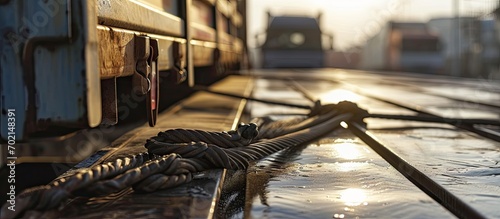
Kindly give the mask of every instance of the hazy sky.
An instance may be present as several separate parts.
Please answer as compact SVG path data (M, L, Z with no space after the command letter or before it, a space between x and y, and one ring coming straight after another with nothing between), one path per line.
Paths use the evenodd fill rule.
M323 12L322 25L323 31L334 35L334 40L336 49L344 49L362 41L377 32L380 27L388 20L394 19L408 21L425 21L435 17L448 17L453 15L454 10L453 6L455 1L459 1L459 6L461 14L469 15L475 11L483 11L487 8L491 8L499 0L247 0L249 43L250 48L256 45L254 38L255 33L264 32L267 16L265 11L270 10L272 14L280 15L285 14L291 14L315 16L321 11Z

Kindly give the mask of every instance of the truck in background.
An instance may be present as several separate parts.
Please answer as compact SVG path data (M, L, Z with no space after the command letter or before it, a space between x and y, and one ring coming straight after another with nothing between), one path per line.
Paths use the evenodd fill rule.
M441 73L443 66L443 58L441 52L442 48L440 39L438 35L430 31L425 23L405 22L398 22L390 21L377 34L367 41L362 50L361 57L360 68L364 69L375 70L406 71L426 73Z
M265 41L261 47L261 62L263 68L288 68L292 67L313 68L317 68L324 67L324 53L322 39L324 35L321 30L320 25L321 13L317 17L295 16L273 16L268 12L268 25L266 31ZM330 35L330 44L333 41Z

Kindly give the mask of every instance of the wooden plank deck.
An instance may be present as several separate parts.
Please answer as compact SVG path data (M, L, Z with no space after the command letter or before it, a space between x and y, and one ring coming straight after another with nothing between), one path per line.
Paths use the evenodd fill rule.
M279 217L287 215L293 218L337 217L412 218L439 218L456 217L440 205L452 206L456 203L444 203L434 200L396 170L402 167L390 166L365 143L348 131L339 131L303 149L292 160L277 155L256 164L249 172L249 181L267 177L261 191L247 183L247 207L242 215L246 217ZM500 122L500 83L493 81L451 78L429 75L382 73L332 69L306 70L254 71L253 75L263 78L256 80L255 95L280 100L285 96L291 101L304 104L306 100L283 83L283 79L293 79L324 103L333 103L344 100L353 101L371 113L405 115L419 115L414 110L428 112L445 118L482 119ZM460 128L460 124L433 123L370 118L366 120L369 132L400 157L471 208L487 218L500 218L500 210L496 206L500 205L500 182L498 178L500 167L500 142ZM252 103L253 115L293 113L301 111L282 107L266 108L259 103ZM343 192L353 188L364 192L350 198L367 203L353 206L343 200ZM483 126L497 136L499 127ZM389 103L393 101L408 107L404 108ZM280 171L277 165L287 167Z
M225 170L219 169L197 173L192 182L178 187L147 194L134 192L131 188L108 196L96 198L87 198L79 197L69 201L62 210L45 212L43 217L72 218L212 218L224 179ZM155 136L158 132L173 128L198 129L212 131L226 131L236 128L246 104L246 100L225 97L203 92L198 92L166 111L159 116L157 124L153 129L146 124L127 133L96 153L62 176L67 175L75 171L79 168L90 167L97 164L109 161L128 154L137 153L146 151L144 144L148 138ZM252 88L252 78L244 76L231 76L211 86L212 89L225 92L230 92L241 95L249 95Z
M192 183L172 189L146 194L135 193L130 189L107 197L88 199L78 198L72 201L59 213L68 218L115 218L119 217L178 218L259 218L263 217L308 218L326 217L331 218L369 217L374 218L453 218L459 216L448 207L455 205L448 200L440 200L405 176L400 167L385 160L373 147L346 129L340 129L309 145L282 151L256 163L245 172L214 170L200 173ZM253 89L253 97L305 105L311 102L287 84L286 80L291 78L324 103L333 103L345 100L354 102L371 113L402 115L419 115L419 111L433 114L444 118L442 123L435 123L366 118L368 131L399 157L445 190L443 194L452 194L467 206L487 218L500 218L500 181L496 179L500 174L500 142L460 128L460 124L449 123L446 118L482 119L500 121L500 84L494 81L464 80L428 75L407 75L395 73L377 73L332 69L274 70L249 72L254 78L243 76L231 76L211 87L215 90L246 95ZM308 113L306 110L247 101L199 92L160 115L158 126L154 128L142 127L126 134L78 166L84 167L126 154L144 151L144 141L160 131L170 128L192 128L215 131L228 130L236 126L245 106L249 109L250 117ZM493 135L499 135L498 126L476 126L488 131ZM404 107L390 103L396 102Z

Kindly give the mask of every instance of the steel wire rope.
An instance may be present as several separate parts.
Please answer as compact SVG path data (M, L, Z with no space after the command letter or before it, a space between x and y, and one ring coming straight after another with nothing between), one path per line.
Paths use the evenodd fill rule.
M256 124L242 124L235 130L227 132L209 132L197 130L178 130L162 132L148 140L145 145L149 152L129 156L81 170L72 175L56 180L48 185L35 187L25 190L16 197L17 207L15 212L7 210L8 204L4 205L1 210L1 218L15 218L22 215L26 210L48 210L59 206L65 201L76 196L102 196L117 192L129 187L137 191L150 192L160 189L170 188L191 181L193 173L215 168L238 169L244 169L248 167L250 161L255 161L289 147L293 147L313 140L333 130L343 121L350 119L352 115L348 112L334 111L298 119L285 121L280 125L280 121L271 121L263 119L259 123L268 130L261 133L268 133L259 137ZM280 131L273 131L272 127L280 129ZM222 147L212 143L221 143ZM204 139L210 143L199 141ZM234 142L231 146L227 141Z
M346 128L358 137L382 157L397 170L415 185L459 218L487 218L462 200L429 177L393 151L377 139L361 125L355 122L349 122L348 120Z
M414 116L371 114L349 102L341 102L337 104L322 105L315 104L308 116L275 122L265 118L258 118L254 120L255 124L240 125L237 130L226 132L211 132L196 130L175 129L161 132L156 136L149 139L145 146L149 152L120 159L79 171L76 174L59 179L48 185L32 188L23 192L17 197L19 210L14 213L6 211L6 204L2 209L2 218L13 218L20 215L27 209L43 210L56 207L63 201L77 195L88 195L95 196L104 195L119 191L131 186L138 191L150 192L159 189L170 188L188 182L192 180L192 173L212 168L243 169L247 168L250 161L257 160L288 147L295 146L314 139L328 132L324 130L330 130L333 123L335 128L341 121L350 121L354 124L361 124L366 117L450 123L438 120L446 119L424 112L419 112L427 115ZM457 120L467 125L480 124L498 125L488 120L472 120L461 119ZM292 104L287 106L306 108ZM257 132L258 125L262 129ZM267 102L282 105L287 104ZM453 212L458 216L463 214ZM400 106L404 108L410 108L406 106Z
M485 218L485 216L440 185L384 145L367 131L364 123L361 121L365 118L397 119L415 121L444 123L452 125L456 127L471 131L484 137L499 141L499 136L495 133L488 133L488 131L478 130L479 127L474 127L474 125L488 125L499 126L500 122L494 120L480 119L445 118L423 110L392 101L363 92L358 87L354 90L362 95L403 108L416 112L420 115L415 116L405 115L375 114L371 114L366 111L358 111L352 119L347 121L345 127L362 140L373 149L415 185L438 202L456 216L460 218ZM339 108L333 104L319 107L320 111L328 110L332 110L332 106ZM296 89L302 92L308 92L304 89ZM311 111L313 112L319 109L314 107ZM339 83L332 80L331 82ZM346 82L341 82L348 85Z
M500 142L500 133L491 130L484 127L476 126L479 125L483 125L500 126L500 121L485 119L473 119L453 118L443 117L427 111L383 98L364 92L359 88L344 81L330 80L325 79L324 81L328 81L334 83L341 83L352 88L353 91L370 98L418 113L418 115L412 116L404 115L382 114L373 114L367 113L362 115L354 114L358 117L358 121L368 117L387 119L394 119L425 122L433 122L449 124L454 126L477 134L484 137ZM270 104L283 105L300 108L307 108L308 106L284 103L277 101L264 100L255 98L249 98L233 94L212 91L206 88L201 87L196 89L202 90L216 94L225 96L241 98ZM294 78L286 78L290 81L289 83L294 89L301 93L309 100L314 100L311 94L297 83L292 80ZM316 100L314 106L310 107L312 113L321 108L326 108L317 101ZM467 101L460 99L456 101ZM265 77L269 79L274 77Z

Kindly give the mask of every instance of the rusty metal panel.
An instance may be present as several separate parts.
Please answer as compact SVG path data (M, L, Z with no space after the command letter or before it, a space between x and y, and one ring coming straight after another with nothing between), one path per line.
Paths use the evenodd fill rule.
M134 49L136 44L134 36L140 35L144 35L143 33L117 28L113 28L99 25L97 28L99 41L99 54L100 60L99 65L100 77L103 79L114 77L121 77L133 75L136 71L136 62L139 57L135 57ZM173 44L176 42L185 45L186 40L181 38L176 38L151 34L147 34L152 38L157 39L159 43L159 55L158 59L160 71L173 69L175 60Z
M99 40L99 55L101 58L99 66L100 77L104 79L107 78L125 76L132 75L135 71L135 66L136 66L134 54L134 39L135 33L121 29L115 29L98 25L97 31Z
M232 44L233 42L233 37L229 34L225 32L219 32L219 43L222 44Z
M214 42L216 41L216 30L210 27L195 23L192 23L191 27L192 33L192 38L198 40L202 40Z
M97 43L95 30L96 22L94 1L57 1L53 0L45 1L10 1L0 6L1 17L0 30L7 36L0 39L2 54L0 62L0 69L2 80L2 109L17 109L17 138L21 139L30 133L47 128L52 125L59 125L77 127L94 127L100 123L101 115L101 102L99 89L92 89L101 86L97 72ZM6 132L3 128L1 136L5 136Z
M228 16L218 11L216 14L216 28L218 32L229 33L229 23Z
M230 17L233 12L234 8L233 8L231 3L226 0L217 0L216 4L217 8L217 10L227 17Z
M175 66L181 69L185 69L186 59L185 55L186 53L186 40L181 38L175 38L156 36L159 42L159 55L158 59L159 65L159 71L170 70ZM178 54L175 54L174 44L176 43L179 45L178 48ZM176 66L176 62L180 62L178 67ZM155 37L155 34L150 36Z
M242 16L239 12L235 11L233 15L231 17L231 22L237 27L241 27L243 24L243 20Z
M216 46L217 37L217 32L215 28L215 24L216 20L215 15L215 1L211 2L207 1L196 0L192 1L191 14L192 21L190 23L190 27L192 39L190 42L193 52L193 65L197 67L209 66L214 64L215 60L214 54Z
M242 40L236 37L234 37L233 42L233 51L238 54L242 54L243 52L243 46L244 44Z
M192 39L205 40L214 42L216 39L216 33L214 28L215 26L215 7L208 2L198 0L196 1L192 1L192 5L190 10L191 14L192 21L190 23L192 35Z
M233 50L233 45L224 43L219 43L218 46L218 48L220 52L220 60L222 63L226 63L230 62L232 56ZM232 37L229 35L224 35L228 37L226 38L229 39Z
M102 108L102 124L107 125L114 125L118 123L118 111L117 94L117 90L116 77L114 77L109 79L101 80L101 86Z
M192 1L192 5L191 9L192 15L192 22L195 23L201 24L210 27L214 27L214 18L215 18L214 14L215 10L213 5L207 2L201 1L197 0L199 1Z
M176 16L178 16L181 14L178 0L135 0L139 2L145 3L145 4L155 8L158 10L160 10Z
M193 62L194 66L198 67L207 66L214 64L214 52L216 47L216 43L196 40L191 40L191 44L193 47Z
M152 1L147 4L143 1L136 1L132 0L120 1L102 0L104 1L97 1L98 7L98 23L101 25L116 27L127 29L132 29L138 31L172 36L181 37L185 36L184 20L178 16L168 13L169 9L171 6L166 7L168 10L160 9L156 6L152 6ZM175 5L179 5L178 1Z
M212 5L215 5L217 0L194 0L196 1L205 2Z

